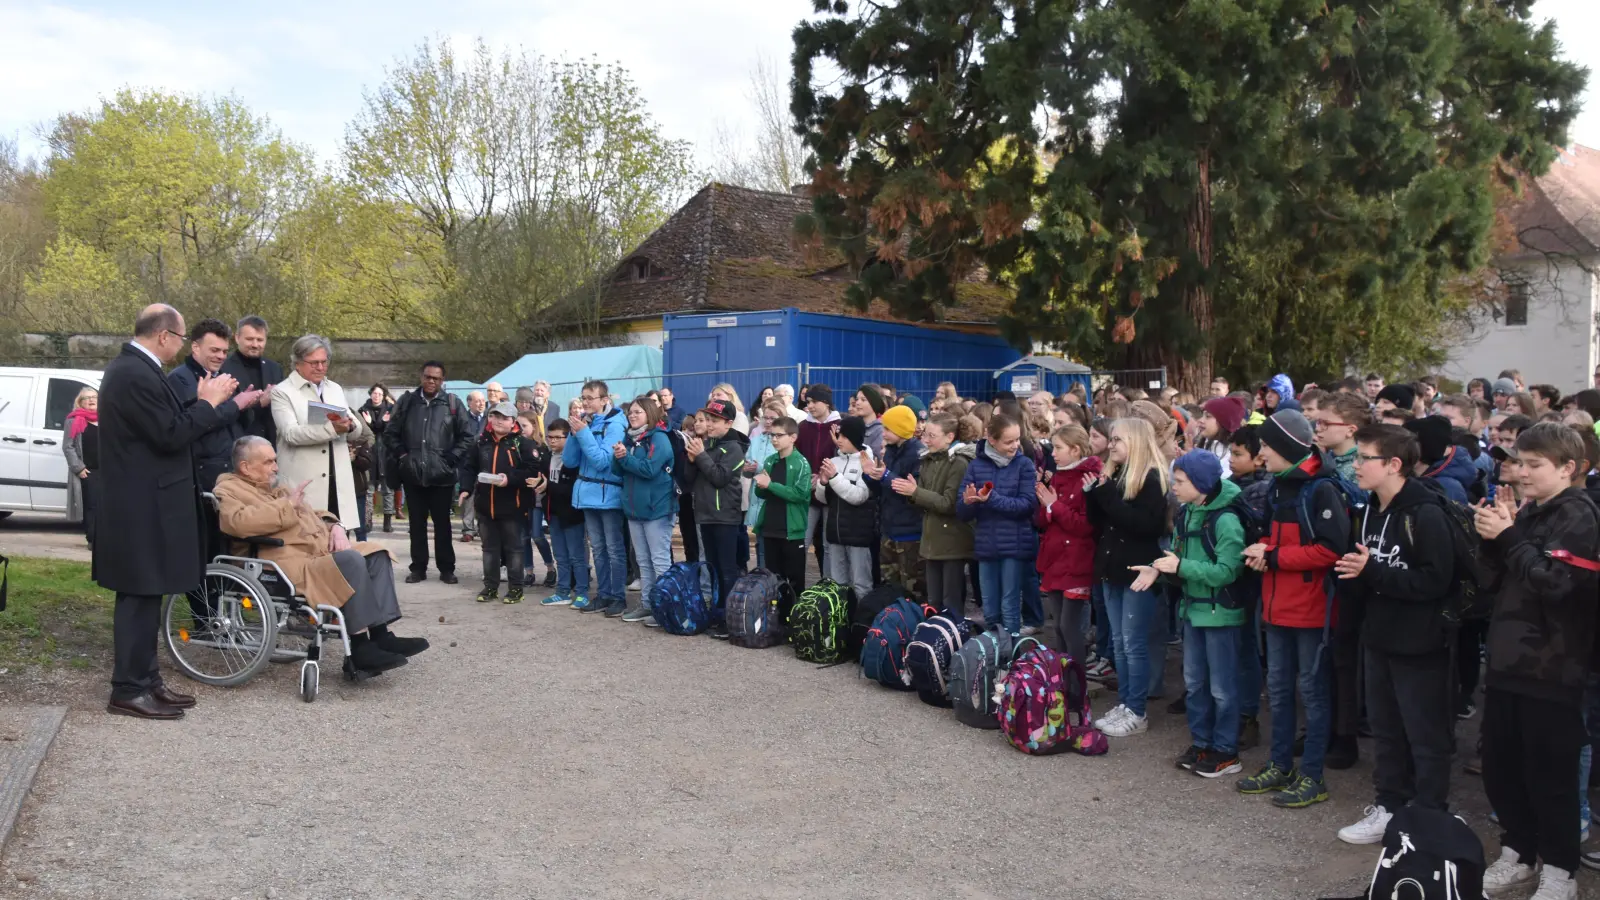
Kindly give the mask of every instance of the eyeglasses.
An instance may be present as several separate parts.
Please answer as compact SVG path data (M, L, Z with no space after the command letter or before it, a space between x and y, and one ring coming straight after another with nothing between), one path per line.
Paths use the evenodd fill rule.
M1119 436L1114 436L1108 439L1108 444L1126 443L1125 439Z
M186 340L185 336L169 329L163 329L164 333L172 336L180 341Z
M312 360L306 359L300 361L305 365L312 368L327 368L329 364L329 360L325 358L320 360ZM429 380L425 375L422 380Z

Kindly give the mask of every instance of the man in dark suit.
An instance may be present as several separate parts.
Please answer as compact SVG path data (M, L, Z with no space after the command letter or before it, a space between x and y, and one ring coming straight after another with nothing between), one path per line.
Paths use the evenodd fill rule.
M266 321L259 316L249 315L239 320L233 333L238 347L222 364L221 372L233 377L243 390L269 389L285 380L285 375L281 365L265 357L268 329ZM239 422L240 436L247 434L259 436L276 445L276 428L270 407L270 390L257 405L243 407Z
M100 586L116 592L114 619L115 659L108 712L145 718L177 719L195 698L167 689L159 673L156 654L162 596L189 592L201 585L204 567L200 499L195 479L194 443L223 420L217 407L229 401L238 384L230 375L207 376L198 382L195 403L182 405L162 371L185 346L183 318L173 307L158 303L143 309L136 320L134 338L105 369L101 386L102 489L91 575ZM237 397L245 406L260 399L255 391Z
M190 353L167 377L180 403L187 406L197 402L197 389L202 380L219 372L228 354L229 339L233 333L226 324L214 317L198 321L189 332ZM217 406L218 426L199 437L193 447L200 491L211 492L218 477L231 470L234 441L243 434L240 424L247 411L239 408L235 401Z

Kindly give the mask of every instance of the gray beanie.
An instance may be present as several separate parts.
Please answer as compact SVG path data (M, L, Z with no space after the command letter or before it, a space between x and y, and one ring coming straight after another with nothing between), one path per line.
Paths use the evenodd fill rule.
M1514 380L1509 378L1500 378L1493 382L1492 389L1492 395L1513 395L1519 392Z
M1311 453L1314 447L1314 429L1302 413L1295 410L1281 410L1269 418L1259 429L1260 440L1292 463L1297 463Z

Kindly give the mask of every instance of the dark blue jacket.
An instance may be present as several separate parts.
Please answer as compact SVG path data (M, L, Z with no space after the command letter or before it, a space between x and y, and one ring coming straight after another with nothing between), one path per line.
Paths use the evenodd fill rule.
M1452 445L1448 448L1446 457L1428 467L1424 474L1426 478L1434 479L1444 491L1447 497L1456 502L1466 504L1470 502L1470 493L1479 472L1466 449L1457 445Z
M1008 559L1036 560L1038 537L1032 521L1037 504L1036 485L1036 466L1021 452L1005 467L996 466L986 453L987 441L980 440L977 445L975 457L968 467L957 495L956 515L962 520L974 522L974 556L981 561ZM985 502L968 506L963 499L970 484L980 487L987 482L993 482L992 496Z
M883 537L895 541L919 540L922 532L923 511L909 502L907 498L893 491L890 485L895 478L919 477L924 444L914 438L895 445L886 446L883 458L885 468L881 479L868 479L869 488L878 496L880 507L880 529Z
M219 425L196 439L192 448L200 491L211 492L219 475L231 472L233 443L244 434L238 423L241 415L239 406L231 399L215 407ZM185 360L166 377L181 405L187 407L197 402L198 382L209 374L189 355ZM246 388L242 383L239 388L242 392Z

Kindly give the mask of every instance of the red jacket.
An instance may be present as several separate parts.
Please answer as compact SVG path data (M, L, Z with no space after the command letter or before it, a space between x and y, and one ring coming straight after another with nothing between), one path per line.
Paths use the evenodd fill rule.
M1275 477L1268 494L1271 517L1269 534L1261 541L1269 548L1266 557L1267 567L1262 584L1262 618L1266 623L1282 627L1322 629L1329 621L1327 594L1332 565L1350 549L1351 526L1343 495L1321 472L1336 473L1332 459L1320 449L1297 467ZM1311 535L1302 535L1300 523L1301 491L1313 490L1310 507Z
M1100 458L1090 456L1070 470L1058 470L1050 479L1050 485L1057 493L1057 501L1049 507L1039 507L1035 514L1035 523L1041 532L1037 569L1041 576L1041 589L1047 591L1063 591L1086 590L1092 585L1095 550L1095 530L1088 517L1087 503L1082 486L1082 476L1101 473Z
M813 473L819 472L823 461L830 459L839 452L833 438L833 431L838 425L841 418L837 411L830 411L828 419L822 422L818 422L808 415L798 426L796 448L808 462ZM821 506L813 497L810 505Z

